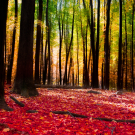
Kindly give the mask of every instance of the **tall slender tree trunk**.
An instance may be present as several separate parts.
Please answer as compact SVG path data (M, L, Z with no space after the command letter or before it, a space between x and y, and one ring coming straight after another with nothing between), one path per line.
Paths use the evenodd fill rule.
M98 87L98 67L99 53L99 42L100 28L100 0L98 0L98 8L97 21L97 36L96 49L96 64L95 69L96 67L95 72L95 86Z
M73 87L75 83L74 80L74 62L72 60L72 83Z
M68 16L67 18L67 22L66 27L64 31L64 36L66 48L66 58L65 71L63 81L63 85L66 84L67 86L67 65L68 61L67 56L68 58L68 38L69 34L68 29Z
M68 73L67 82L69 85L69 80L71 71L72 63L72 57L70 57L70 61Z
M101 88L104 89L104 83L103 85L104 80L103 82L104 78L104 74L103 76L104 72L104 68L103 70L104 66L104 62L102 62L102 67L101 74L102 78L101 83Z
M60 15L60 13L59 13L58 24L59 24L59 38L60 40L59 41L60 41L60 45L59 45L59 78L60 78L60 85L62 84L62 74L61 74L61 49L62 49L62 39L63 39L63 18L62 18L62 15ZM62 5L62 2L60 2L60 12L62 7L61 6ZM60 18L62 19L62 24L61 25ZM62 25L62 26L61 26Z
M47 76L47 67L48 63L47 65L48 61L47 50L47 44L48 40L46 39L45 49L44 58L44 62L43 75L43 84L47 83L46 82Z
M125 69L125 88L127 91L127 30L126 17L126 9L125 12L125 64L126 62Z
M78 81L78 82L77 82L79 86L79 59L78 55L79 57L79 43L78 30L78 25L77 27L77 63L78 71L77 69L78 73L77 72L78 80L77 78Z
M52 83L51 82L50 72L51 70L51 59L50 46L50 29L51 31L50 27L49 16L49 11L48 13L49 9L48 11L49 7L49 2L51 1L47 0L46 11L46 38L48 45L48 84Z
M124 66L125 60L125 44L126 43L122 44L122 51L123 49L122 56L122 68L121 66L122 70L121 73L122 71L122 90L124 87L124 83L123 82L124 78L123 80L124 76L124 72L125 64Z
M106 50L106 43L105 45L106 39L106 0L104 0L104 53ZM104 78L103 83L103 89L105 89L105 72L104 68L105 70L105 57L104 58L103 62L104 64L103 71L104 73L102 74L103 76L103 80ZM104 55L105 56L105 53Z
M87 22L86 31L86 38L85 36L86 40L85 38L86 44L86 48L85 53L86 51L85 60L85 76L86 82L86 86L89 86L89 74L88 67L87 54L87 32L88 28L88 24Z
M122 81L121 72L121 63L122 57L121 59L122 53L122 0L119 0L119 9L120 7L119 12L120 15L118 16L120 16L119 21L119 48L118 61L118 73L117 86L117 90L123 89L122 88L121 83L122 85L121 79Z
M63 80L65 80L65 79L67 75L66 76L67 71L67 67L68 61L69 56L72 45L73 39L74 25L74 16L75 10L73 5L73 15L72 26L71 37L69 47L66 54L66 58L65 71ZM74 2L75 4L75 1Z
M84 33L85 35L84 30L84 29L82 25L82 17L81 20L81 32L83 43L83 85L86 86L86 75L85 77L86 73L85 67L86 65L85 52L85 42L86 44L85 37Z
M105 71L104 77L104 81L105 89L109 89L109 54L110 56L109 51L109 32L110 18L110 6L111 0L107 0L107 11L106 16L107 14L106 26L105 41L105 67L104 71Z
M134 72L133 74L134 69L133 62L134 64L133 57L133 50L134 50L133 46L134 42L133 44L134 32L134 9L135 11L134 5L135 1L133 4L133 9L132 13L133 11L132 16L132 41L131 54L131 62L132 60L131 65L131 76L132 82L131 80L132 85L131 83L132 87L132 91L134 91Z
M8 67L7 76L7 84L11 84L11 79L13 64L14 54L15 42L16 28L18 16L18 0L15 0L15 23L13 31L12 45L12 51L10 55L11 55L10 58Z
M96 63L95 59L96 59L95 47L95 43L94 38L95 40L94 34L95 36L94 25L93 11L93 4L92 0L90 0L91 12L91 23L90 27L91 31L91 39L90 37L91 41L92 54L93 62L93 66L92 70L93 68L92 77L92 85L95 89L97 87L98 81L97 79L96 81Z
M60 40L59 53L59 72L60 84L60 86L62 82L60 81L62 81L61 78L61 55L62 43L62 39L61 30L60 26L61 28L60 23L60 18L59 21L59 32Z
M39 0L39 10L38 17L37 30L36 43L36 47L35 62L35 83L38 84L40 83L39 71L39 67L40 61L39 60L40 50L41 36L41 28L42 14L42 0Z
M43 75L42 77L43 69L43 29L42 27L42 31L41 34L42 32L41 37L41 45L40 49L41 47L40 52L41 57L40 60L40 81L42 84L42 79Z

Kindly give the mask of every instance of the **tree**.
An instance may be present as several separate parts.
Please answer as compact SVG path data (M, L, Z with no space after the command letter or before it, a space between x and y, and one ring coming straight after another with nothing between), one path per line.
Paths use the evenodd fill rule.
M118 16L120 16L119 21L119 49L118 62L118 75L117 86L117 90L120 90L122 87L121 83L122 84L121 70L122 61L121 63L122 57L122 0L119 0L119 9L120 7L119 12L120 15Z
M91 25L89 22L91 32L90 36L91 34L91 42L92 54L93 62L93 66L92 70L93 68L92 77L92 87L96 87L95 74L95 63L96 65L95 56L96 56L95 53L95 39L94 34L95 36L94 31L94 25L93 12L93 2L94 1L90 0L91 14Z
M39 72L39 59L40 49L41 35L41 28L42 14L42 0L39 0L39 10L38 17L37 32L36 43L36 47L35 62L35 83L38 84L40 83Z
M12 111L13 109L7 106L7 105L4 98L4 75L5 77L4 70L4 46L5 36L6 30L5 32L6 28L7 12L8 4L8 0L3 0L5 1L1 1L0 8L0 14L1 18L0 23L0 109L4 109L8 111Z
M126 64L125 67L125 88L127 91L127 26L126 15L127 17L126 12L126 6L125 8L125 41L124 46L125 52L124 56Z
M69 58L69 55L73 44L73 33L74 33L74 14L75 14L75 7L74 8L75 0L74 0L74 4L73 4L73 19L72 19L72 30L71 30L71 38L70 39L69 47L67 46L68 44L67 40L66 40L66 43L65 44L66 44L66 62L65 62L65 73L64 73L63 84L65 84L66 83L67 84L67 64L68 64L68 58ZM67 39L69 38L69 32L67 32L67 35L65 35L65 37ZM67 29L66 30L68 30L68 24L67 24ZM68 20L68 16L67 16L67 20ZM69 71L70 71L70 67L69 67ZM68 77L69 78L69 76ZM67 21L68 22L68 21ZM70 61L71 62L71 61ZM71 63L70 63L71 64ZM69 72L70 73L70 72ZM69 79L68 80L69 80Z
M107 14L106 25L105 40L105 49L104 47L105 51L105 67L104 71L105 71L104 77L104 81L105 89L109 89L109 54L110 56L109 51L109 32L110 18L110 6L111 0L107 0L107 11L106 16Z
M79 56L78 58L79 54L79 43L78 30L78 26L76 24L77 34L77 72L78 70L77 74L78 78L77 79L77 83L79 86Z
M97 21L97 36L96 49L96 64L95 69L96 67L95 71L96 69L95 73L95 77L96 85L94 86L98 86L98 67L99 53L99 40L100 30L99 32L100 28L100 0L98 0L98 8Z
M59 48L59 73L60 83L61 86L62 82L62 78L61 75L62 77L61 72L61 52L62 46L63 32L63 25L64 17L62 17L62 13L59 13L62 12L62 1L60 1L60 5L59 9L60 7L59 12L58 19L59 31L59 43L60 41ZM62 24L61 22L62 19ZM59 3L58 1L57 3ZM61 27L61 25L62 25L62 26Z
M13 88L13 92L19 94L20 94L25 97L34 96L38 95L38 92L35 87L33 80L33 34L34 18L35 4L35 0L31 0L27 1L28 0L24 0L22 1L21 16L20 32L19 47L18 55L17 66L17 70L14 84Z
M131 65L131 79L132 85L131 83L132 87L132 91L134 91L134 72L133 74L134 69L133 62L134 64L133 59L133 51L134 47L133 49L133 44L134 30L134 10L135 10L134 6L135 2L133 4L132 19L132 40L131 53L131 62L132 60Z
M49 4L50 0L47 0L46 14L46 21L47 33L48 47L48 84L52 83L50 82L51 80L50 81L51 77L50 79L51 75L50 77L51 65L51 60L50 47L50 30L51 32L50 23L52 22L49 22L49 14L48 10L49 8Z
M7 84L11 84L11 79L12 71L13 63L14 53L15 43L16 29L17 22L18 16L18 0L15 0L15 24L13 29L13 33L12 46L12 51L10 55L10 60L7 62L9 62L8 66L7 77Z

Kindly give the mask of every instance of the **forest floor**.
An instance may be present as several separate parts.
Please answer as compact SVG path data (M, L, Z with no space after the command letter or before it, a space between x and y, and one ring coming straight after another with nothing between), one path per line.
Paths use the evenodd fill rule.
M10 107L15 110L11 112L7 112L4 110L0 110L0 135L10 135L14 134L19 135L135 135L135 123L123 122L116 122L115 120L111 121L97 120L93 118L104 118L120 120L135 120L135 93L125 92L121 95L116 95L114 91L107 91L96 89L103 94L87 93L87 91L91 89L79 89L45 88L37 88L40 95L36 97L24 98L19 95L10 93L11 88L10 88L6 84L5 89L5 99L7 103ZM12 100L10 97L11 96L15 97L17 100L22 102L26 106L21 107ZM73 115L69 115L73 113L87 116L87 118L75 117ZM65 111L69 114L55 114L51 111ZM35 110L38 112L32 113L28 113L27 110Z

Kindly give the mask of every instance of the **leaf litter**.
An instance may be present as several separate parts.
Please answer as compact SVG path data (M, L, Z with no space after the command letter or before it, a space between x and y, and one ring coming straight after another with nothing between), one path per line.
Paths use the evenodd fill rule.
M0 134L3 135L21 134L28 135L37 135L41 134L46 135L44 134L51 135L82 135L80 134L87 135L105 135L103 134L110 135L114 134L121 135L135 135L135 123L117 122L115 120L111 121L107 121L92 119L95 118L105 118L121 120L121 119L126 120L131 120L135 119L135 93L131 93L127 92L122 95L118 95L110 97L110 95L113 95L114 93L110 91L106 91L100 90L101 94L87 93L88 89L80 89L82 90L74 89L69 89L65 90L61 89L54 89L50 91L46 88L38 88L39 96L36 97L24 98L19 95L10 93L10 89L6 88L5 91L5 99L8 105L15 110L11 112L7 112L3 110L0 110L0 123L8 125L8 127L4 127L0 128ZM14 102L9 96L13 96L25 105L24 107L21 107ZM71 113L75 113L76 114L88 116L87 118L72 117L72 115L67 115ZM67 114L55 114L51 111L61 111L70 112ZM36 110L35 113L28 113L28 110Z

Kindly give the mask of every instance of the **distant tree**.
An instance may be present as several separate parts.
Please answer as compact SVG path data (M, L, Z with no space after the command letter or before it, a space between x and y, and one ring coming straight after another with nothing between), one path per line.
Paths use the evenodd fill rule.
M46 7L46 38L45 53L44 66L43 77L43 81L44 85L47 77L47 65L48 67L48 82L46 83L50 84L51 82L50 83L51 79L50 75L51 67L51 61L50 46L50 34L51 30L50 25L51 22L49 22L49 14L50 16L49 11L49 4L50 0L47 0ZM47 52L47 48L48 50L48 55Z
M95 86L98 87L98 71L99 57L99 42L100 28L100 0L98 0L98 7L97 20L97 36L96 49L96 64L95 69L96 67L95 71L96 69L95 74L95 78L96 82Z
M47 83L46 82L47 76L47 68L48 62L47 49L47 42L48 42L46 38L45 48L44 55L44 60L43 73L43 84ZM46 29L47 29L47 28L46 27ZM47 32L46 31L46 33L47 33Z
M125 52L124 50L125 54L124 52L125 64L125 88L127 91L127 26L126 15L127 17L126 12L126 8L125 11L125 39L124 48Z
M132 82L131 86L132 84L131 88L132 86L132 91L134 91L134 72L133 74L134 69L133 62L134 64L133 59L134 61L133 56L133 50L134 50L133 46L134 42L133 44L134 32L134 13L135 7L134 9L135 0L132 5L133 5L132 8L132 39L131 52L131 84Z
M58 8L59 6L58 10L59 14L58 12L58 18L59 32L59 74L60 82L60 86L62 84L62 80L61 69L61 53L62 47L63 33L63 29L64 21L64 17L62 17L62 12L61 14L62 10L62 1L60 0L61 1L56 3L59 4Z
M0 23L0 109L4 109L8 111L12 111L13 109L9 107L8 106L5 101L4 96L4 76L5 78L4 70L5 72L4 67L4 46L5 36L6 30L5 32L6 28L7 12L8 4L8 0L3 0L5 1L1 1L0 6L0 18L1 16Z
M7 77L7 84L11 84L11 78L13 65L14 53L15 43L16 29L17 22L18 16L18 0L15 0L15 22L13 30L12 42L12 46L11 49L12 47L12 51L10 55L10 58L8 62L9 62L8 66Z
M77 84L79 85L79 43L78 30L78 26L76 26L77 28L77 69L78 73L77 71L77 78L78 76L77 80Z
M93 5L93 0L90 0L90 4L89 2L91 13L91 22L90 19L90 15L86 8L86 5L85 0L83 0L83 5L85 10L87 14L87 21L89 25L90 29L90 40L91 48L90 52L92 49L92 58L93 62L91 76L92 78L90 79L92 79L91 83L92 87L97 88L98 86L98 67L99 51L99 32L100 16L100 1L98 1L98 6L97 21L97 38L96 47L95 44L95 16L93 10L94 12ZM87 65L87 58L86 56L86 60L85 65L86 63L85 70L85 81L87 82L85 82L88 86L89 84L89 65L88 63L88 68ZM87 47L86 45L86 49L87 51ZM87 53L86 51L86 55L87 57ZM88 56L90 57L90 55ZM88 59L90 60L90 58ZM89 63L89 60L88 62Z
M39 6L38 17L37 30L36 43L36 47L35 62L35 83L38 84L40 83L39 72L39 62L40 64L39 60L40 50L41 36L41 28L42 14L42 0L39 0Z
M117 90L123 89L122 88L122 78L121 73L122 69L121 71L122 59L122 0L119 0L119 9L120 7L119 14L119 47L118 62L118 75L117 86Z
M52 83L50 82L51 80L50 72L51 70L51 59L50 46L50 38L51 26L50 28L51 20L49 23L49 16L50 16L49 12L48 8L49 10L49 4L50 0L47 0L46 13L46 20L47 34L48 48L48 84Z
M103 70L104 66L104 62L102 62L101 75L102 78L101 83L101 88L104 89L104 85L103 83L104 81L103 82L104 78L104 74L103 76L104 71L103 73L104 69Z
M69 37L68 24L66 24L67 26L66 31L67 29L65 36L66 44L65 42L66 46L66 56L65 69L63 81L63 84L67 84L67 82L69 79L69 74L70 72L69 72L67 77L67 68L69 55L73 44L73 39L74 27L74 23L75 9L74 5L73 6L73 13L72 26L71 34L70 43L68 44L67 40ZM70 60L70 65L71 63L71 58ZM70 71L70 67L69 66L69 71ZM75 0L74 1L74 3L75 5ZM68 16L67 17L68 19Z
M43 67L43 28L42 26L41 39L41 48L40 46L41 50L40 48L41 51L40 56L41 54L40 63L40 83L42 81Z
M35 87L33 80L33 34L34 18L35 4L35 0L24 0L22 1L21 16L20 33L19 46L18 57L17 66L17 70L15 79L13 88L13 92L19 94L20 94L25 97L34 96L38 95L38 93Z
M67 76L67 71L68 57L67 59L68 51L68 47L69 33L69 29L68 25L70 25L68 23L69 19L68 21L68 17L67 15L66 25L65 23L64 32L64 39L66 47L66 60L65 71L63 81L63 85L66 84L67 86L67 80L68 74Z

